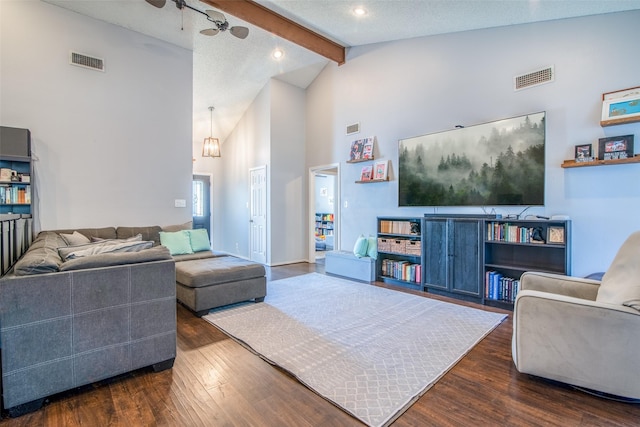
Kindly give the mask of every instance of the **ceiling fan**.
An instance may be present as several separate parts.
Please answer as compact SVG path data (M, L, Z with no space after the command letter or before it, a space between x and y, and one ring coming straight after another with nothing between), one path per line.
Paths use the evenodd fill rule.
M177 8L181 10L185 8L192 10L201 14L205 15L207 19L216 26L212 28L206 29L200 31L201 34L209 36L213 36L222 31L223 32L227 30L233 35L241 39L245 39L248 35L249 31L248 27L238 26L229 27L229 23L223 14L217 11L211 10L207 10L204 12L193 7L187 4L185 0L170 0L175 3ZM144 0L148 3L158 8L164 7L166 3L166 0Z

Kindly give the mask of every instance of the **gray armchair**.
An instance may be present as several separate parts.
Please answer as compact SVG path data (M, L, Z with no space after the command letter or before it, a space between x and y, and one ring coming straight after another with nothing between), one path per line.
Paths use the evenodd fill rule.
M515 302L512 347L512 357L519 372L533 375L625 398L640 399L640 372L638 359L640 352L640 232L635 232L623 244L601 281L527 271L521 278L521 289Z

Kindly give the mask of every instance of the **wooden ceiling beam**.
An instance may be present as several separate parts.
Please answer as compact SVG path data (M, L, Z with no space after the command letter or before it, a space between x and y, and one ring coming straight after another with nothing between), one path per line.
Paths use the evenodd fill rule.
M204 3L254 25L312 51L341 65L345 63L345 54L346 48L311 30L251 0L200 0Z

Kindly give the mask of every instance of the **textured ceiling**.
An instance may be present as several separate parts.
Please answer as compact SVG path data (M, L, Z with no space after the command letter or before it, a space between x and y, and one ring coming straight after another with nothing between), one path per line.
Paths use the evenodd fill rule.
M215 107L213 124L214 134L224 140L233 129L254 98L269 80L274 77L303 88L309 85L328 62L325 58L249 24L227 15L230 25L244 25L251 30L246 40L237 39L227 32L211 37L200 35L199 30L212 27L203 15L186 9L181 11L169 0L164 8L158 9L141 0L42 0L50 3L104 21L111 23L193 50L194 54L193 77L193 93L194 141L209 135L210 123L209 105ZM258 0L257 2L347 47L431 35L636 9L640 9L640 0L349 0ZM286 53L280 61L272 60L271 53L277 46ZM203 11L211 7L199 1L187 0L187 4ZM368 13L357 18L351 11L356 6L363 6Z

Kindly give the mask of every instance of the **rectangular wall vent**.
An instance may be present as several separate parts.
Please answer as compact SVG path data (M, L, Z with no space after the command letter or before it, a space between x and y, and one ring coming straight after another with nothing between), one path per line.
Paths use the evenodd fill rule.
M548 83L554 81L554 77L555 75L553 66L551 66L546 68L518 76L514 77L514 90L516 91Z
M348 135L355 134L360 132L360 125L359 123L355 123L355 124L348 125L346 128L346 135Z
M70 64L90 69L104 72L104 60L100 58L97 58L75 52L70 52Z

